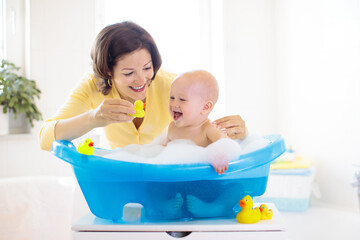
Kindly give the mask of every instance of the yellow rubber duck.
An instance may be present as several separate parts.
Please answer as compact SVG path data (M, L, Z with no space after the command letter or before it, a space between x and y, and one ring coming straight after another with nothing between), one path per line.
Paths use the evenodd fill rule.
M145 115L144 106L146 105L140 100L136 100L134 104L134 108L136 111L136 113L134 114L129 114L129 115L134 117L137 118L143 118Z
M261 214L261 220L267 220L271 219L273 215L273 211L270 209L268 209L267 205L263 204L261 204L259 210L260 208Z
M261 213L259 208L257 208L253 209L253 203L252 198L248 195L246 195L243 199L239 201L239 204L242 209L238 214L237 213L236 219L239 223L243 223L248 224L255 223L259 221L261 217Z
M85 139L84 143L79 143L78 148L77 146L77 151L80 153L87 155L93 155L94 151L94 146L93 148L94 144L93 142L90 138L86 138L88 139Z

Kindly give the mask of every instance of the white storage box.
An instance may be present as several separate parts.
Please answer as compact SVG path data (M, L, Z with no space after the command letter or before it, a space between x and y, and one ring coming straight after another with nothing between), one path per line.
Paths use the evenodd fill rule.
M313 167L308 169L299 169L277 170L272 170L269 175L268 180L267 188L265 192L262 196L254 198L256 202L273 202L280 211L304 211L309 207L311 199L312 188L315 172Z

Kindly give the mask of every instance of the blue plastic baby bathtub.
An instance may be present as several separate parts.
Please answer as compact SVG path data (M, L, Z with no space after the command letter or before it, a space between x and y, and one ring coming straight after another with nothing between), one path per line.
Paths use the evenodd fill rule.
M123 207L129 203L140 203L144 208L145 218L151 220L163 220L188 218L219 217L233 217L236 213L236 208L234 208L245 195L260 196L265 192L271 162L285 151L285 143L281 136L277 135L264 136L270 141L267 146L250 153L241 155L238 160L229 162L229 167L225 174L219 176L209 164L202 163L196 164L174 164L164 165L128 162L109 159L93 155L85 155L78 153L72 142L66 141L54 141L52 148L52 153L59 158L71 164L78 182L91 211L95 216L116 221L122 219Z

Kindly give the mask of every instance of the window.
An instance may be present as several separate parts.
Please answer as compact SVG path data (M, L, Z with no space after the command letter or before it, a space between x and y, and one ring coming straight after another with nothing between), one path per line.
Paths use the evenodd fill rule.
M5 0L0 0L0 58L1 60L5 58Z

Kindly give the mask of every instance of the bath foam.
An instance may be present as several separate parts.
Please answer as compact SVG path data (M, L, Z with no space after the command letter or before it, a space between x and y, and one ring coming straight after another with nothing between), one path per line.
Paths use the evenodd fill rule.
M166 136L167 135L162 134L151 143L143 145L132 144L122 148L117 148L108 152L107 154L101 154L102 157L110 159L131 162L155 164L178 164L201 163L209 163L212 156L221 155L230 161L238 159L241 154L245 154L261 148L269 144L269 141L256 133L251 133L243 140L233 140L229 138L220 139L206 147L197 146L192 140L180 139L169 142L166 147L161 144ZM95 150L94 155L99 155Z

